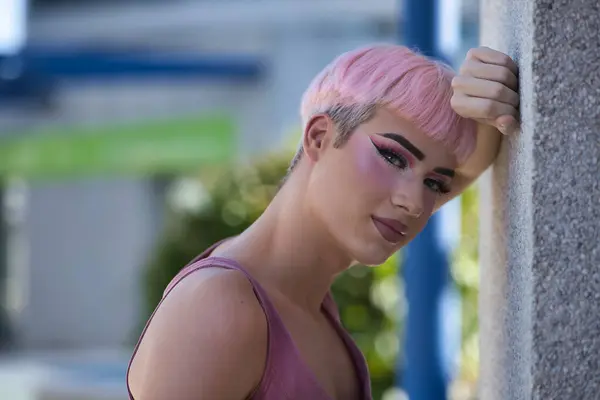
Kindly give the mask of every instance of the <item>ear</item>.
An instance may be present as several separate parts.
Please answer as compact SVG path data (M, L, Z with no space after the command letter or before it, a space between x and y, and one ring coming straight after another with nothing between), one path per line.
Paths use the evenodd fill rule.
M335 125L331 119L327 114L316 114L310 119L306 125L303 137L303 147L305 155L312 161L316 162L319 158L324 150L331 144L335 131Z

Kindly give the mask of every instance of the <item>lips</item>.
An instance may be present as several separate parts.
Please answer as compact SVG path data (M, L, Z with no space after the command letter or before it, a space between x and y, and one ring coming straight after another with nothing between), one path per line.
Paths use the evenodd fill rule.
M408 230L408 227L402 223L396 220L384 218L374 217L373 215L372 219L375 226L378 231L385 240L393 244L397 244L405 237Z

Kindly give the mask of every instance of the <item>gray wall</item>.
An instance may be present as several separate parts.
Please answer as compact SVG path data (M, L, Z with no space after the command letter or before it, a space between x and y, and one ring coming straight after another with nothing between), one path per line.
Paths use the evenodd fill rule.
M598 399L600 390L600 165L600 13L597 0L556 1L552 0L484 0L482 4L482 44L507 52L519 61L523 126L520 133L505 140L499 159L482 181L482 219L480 316L481 330L481 399Z
M30 188L25 227L29 249L28 266L28 280L22 282L26 296L17 326L18 344L28 348L55 348L115 347L131 337L138 319L141 297L139 283L139 267L147 261L161 225L159 218L162 213L161 197L149 180L112 179L40 184Z

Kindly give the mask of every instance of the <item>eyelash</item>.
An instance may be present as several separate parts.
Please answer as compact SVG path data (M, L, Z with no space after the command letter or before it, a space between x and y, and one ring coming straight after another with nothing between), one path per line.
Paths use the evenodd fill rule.
M407 168L409 164L405 157L399 154L393 150L389 148L379 147L381 146L375 146L380 156L387 162L391 165L401 170ZM400 161L401 165L397 165L394 161Z
M410 165L404 156L400 155L395 151L389 148L375 145L378 153L384 160L392 166L401 170L405 169ZM443 182L434 179L428 178L424 180L427 187L436 193L441 194L446 194L450 192L450 190L447 185ZM401 165L396 164L394 161L400 161Z

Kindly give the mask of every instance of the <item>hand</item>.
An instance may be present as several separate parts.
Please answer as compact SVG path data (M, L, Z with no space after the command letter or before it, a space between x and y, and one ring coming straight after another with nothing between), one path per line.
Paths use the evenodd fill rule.
M469 50L465 60L461 66L458 75L453 78L452 85L454 92L451 101L451 105L455 112L463 117L473 119L480 123L496 127L502 133L506 135L511 134L519 129L519 124L518 68L516 64L508 55L486 47L479 47Z

